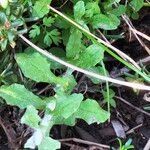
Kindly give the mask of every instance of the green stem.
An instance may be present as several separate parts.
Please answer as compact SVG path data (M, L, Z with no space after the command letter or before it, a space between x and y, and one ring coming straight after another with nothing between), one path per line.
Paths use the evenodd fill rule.
M110 96L109 85L108 81L106 81L106 85L107 97L107 105L108 111L111 115L110 110ZM103 70L105 76L107 76L107 74L104 62L102 60L101 63Z

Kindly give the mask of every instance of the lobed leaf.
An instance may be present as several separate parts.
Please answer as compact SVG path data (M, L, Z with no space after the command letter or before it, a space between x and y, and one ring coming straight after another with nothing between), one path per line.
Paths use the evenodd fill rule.
M33 6L33 14L31 14L35 17L39 17L40 18L44 17L44 15L45 15L50 12L49 11L48 5L51 3L52 0L38 0L34 3L36 4Z
M50 70L50 64L45 57L44 57L38 53L37 52L33 52L33 53L29 51L25 52L27 53L20 53L16 54L16 60L23 73L26 77L31 79L37 82L41 82L54 83L56 82L57 78Z
M91 99L88 99L84 101L83 100L78 110L75 114L75 118L79 118L85 120L88 124L97 123L102 123L106 121L108 118L109 120L110 115L107 111L103 110L95 100Z
M21 119L21 123L24 124L25 124L31 127L32 128L38 128L39 127L39 123L41 120L40 116L39 118L38 112L34 106L30 105L28 106L27 107L26 111Z
M34 38L39 35L40 35L40 27L36 25L33 25L32 28L32 30L30 30L29 35L30 38Z

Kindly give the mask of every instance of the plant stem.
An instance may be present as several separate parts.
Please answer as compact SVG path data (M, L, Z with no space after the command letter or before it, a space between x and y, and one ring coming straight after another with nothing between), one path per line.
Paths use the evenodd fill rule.
M107 108L109 113L111 114L110 111L110 98L109 85L108 81L106 81L106 85L107 97ZM101 63L103 70L105 76L107 76L107 74L104 62L102 60Z
M150 7L150 3L144 3L144 5L142 6L149 7Z
M51 10L66 20L80 30L87 36L91 39L100 44L102 43L103 44L108 47L107 49L106 47L105 49L108 53L121 62L129 68L133 70L140 75L146 80L150 82L150 78L145 74L141 72L141 68L138 66L136 62L127 55L111 45L104 41L99 38L87 30L85 29L81 26L75 22L71 19L66 16L52 7L50 6L48 6L50 10ZM109 49L108 48L110 48L113 50L121 56L122 56L122 58L117 55ZM129 64L127 61L127 60L130 62ZM126 60L121 59L123 58Z
M131 87L137 89L146 90L150 91L150 86L148 86L136 83L127 82L119 80L104 76L97 74L93 72L91 72L87 70L85 70L81 68L66 62L57 57L46 51L40 48L31 42L26 38L22 35L20 35L18 36L24 40L22 41L24 41L33 48L40 53L48 58L61 64L72 69L80 72L89 76L94 77L98 79L106 81L117 84L127 86L127 87Z

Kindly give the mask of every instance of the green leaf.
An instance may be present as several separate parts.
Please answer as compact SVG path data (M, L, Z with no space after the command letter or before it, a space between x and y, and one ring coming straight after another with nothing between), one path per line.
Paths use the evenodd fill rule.
M132 0L130 3L131 7L137 12L138 11L142 8L144 4L144 0Z
M1 41L0 40L0 45L1 51L5 50L7 46L8 41L9 40L5 39Z
M8 0L0 0L0 6L5 9L7 8L8 4Z
M50 27L55 21L55 19L51 17L46 18L48 17L44 17L43 20L43 24L48 27Z
M83 99L83 95L82 94L78 94L66 95L62 93L60 95L60 92L57 96L57 94L55 95L56 101L56 107L54 111L53 110L54 116L58 117L62 117L66 119L67 118L77 111L78 107L79 109L80 104Z
M85 6L83 1L79 1L75 4L74 9L74 16L76 21L81 20L82 17L85 13Z
M103 14L97 14L99 15L95 15L92 20L92 22L93 28L97 28L95 29L100 28L106 30L112 30L117 29L118 25L119 27L120 21L114 14L108 15L107 16Z
M68 58L73 58L77 55L78 55L81 50L81 44L82 46L81 42L82 34L78 29L72 28L70 38L69 36L69 40L66 47L66 54Z
M62 77L65 79L63 80L67 79L66 80L65 84L66 83L64 87L63 85L63 91L66 93L70 94L74 88L77 84L77 83L73 75L66 75Z
M60 142L49 137L44 137L44 138L41 143L38 147L38 150L53 150L60 149L61 144L60 143Z
M34 6L33 7L33 14L31 14L35 17L37 17L41 18L45 15L49 13L49 11L48 4L49 6L52 0L37 0Z
M119 5L118 7L108 12L111 14L113 14L117 16L120 16L126 12L126 6L122 5Z
M30 38L34 38L39 35L40 35L40 27L36 25L33 25L32 28L32 30L30 30L29 35Z
M57 29L55 29L50 32L50 36L53 42L57 45L61 42L60 33Z
M105 102L107 102L109 102L112 107L116 108L116 103L114 99L113 99L115 95L115 92L111 89L109 89L109 101L108 101L107 92L108 91L104 91L102 92Z
M94 16L93 15L101 13L100 12L100 8L97 2L88 2L85 7L86 8L85 15L85 16L90 18Z
M108 118L109 120L110 115L107 111L103 110L95 100L91 99L86 99L88 100L82 101L82 104L81 102L80 106L78 110L75 114L76 117L74 118L79 118L84 120L85 121L89 124L96 123L102 123L106 121Z
M57 78L50 70L50 64L45 57L36 52L31 53L29 48L29 50L25 53L20 53L16 54L16 60L23 73L26 77L31 79L37 82L41 82L54 83L56 82Z
M44 43L48 46L50 47L52 43L52 41L50 37L49 33L46 33L45 37L44 38Z
M7 20L7 17L5 13L0 11L0 25L2 25L3 26Z
M6 100L7 104L20 107L22 109L27 108L28 105L33 105L35 108L40 109L44 108L45 106L45 102L41 100L38 96L35 95L31 92L26 89L23 85L17 84L13 84L9 86L7 86L5 85L0 87L0 97L1 97Z
M92 67L88 69L88 70L101 75L105 75L103 68L100 66L96 66L98 67ZM94 84L98 84L102 82L100 79L97 79L89 76L89 77ZM108 74L108 73L107 72L107 74Z
M32 128L38 128L39 127L39 123L41 119L38 114L38 112L34 106L31 105L27 106L27 107L26 111L21 119L21 123L24 124L25 124L31 127Z
M105 46L98 44L100 45L96 44L92 44L94 45L90 45L86 50L81 53L78 59L74 61L75 63L76 64L81 67L85 68L89 68L96 65L98 63L103 59L104 55Z
M32 135L27 141L24 146L24 148L26 148L35 149L36 147L36 146L40 145L44 137L43 138L43 133L41 129L42 128L37 128L39 129L35 129L34 133Z
M55 29L51 31L46 33L45 37L44 38L44 43L48 46L50 47L52 43L53 42L55 42L53 43L57 45L61 42L60 31L59 33L57 29Z
M68 118L66 119L60 118L60 117L55 120L56 124L62 124L62 123L67 125L74 126L76 122L76 119L82 119L88 123L89 124L96 123L100 124L98 123L102 123L105 122L108 118L109 120L110 115L107 111L103 110L95 100L91 99L87 99L87 100L81 102L80 106L77 111Z

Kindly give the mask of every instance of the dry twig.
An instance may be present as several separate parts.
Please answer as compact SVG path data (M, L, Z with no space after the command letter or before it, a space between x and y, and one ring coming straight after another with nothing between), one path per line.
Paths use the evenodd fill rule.
M117 84L122 85L129 87L131 87L137 89L146 90L150 91L150 86L148 86L136 83L128 82L123 81L115 79L101 75L97 74L93 72L88 71L73 65L66 62L62 60L48 52L40 48L31 42L26 38L22 35L19 35L23 40L24 41L33 48L40 53L48 58L61 64L67 67L82 73L92 77L94 77L98 79L110 82Z
M91 145L101 147L108 149L110 149L110 147L111 146L102 144L89 141L81 140L83 139L72 138L69 138L65 139L61 139L58 141L63 142L70 142L71 141L84 144L89 145Z
M150 113L147 112L135 106L129 102L122 98L117 96L114 97L120 100L129 106L138 111L150 117Z

